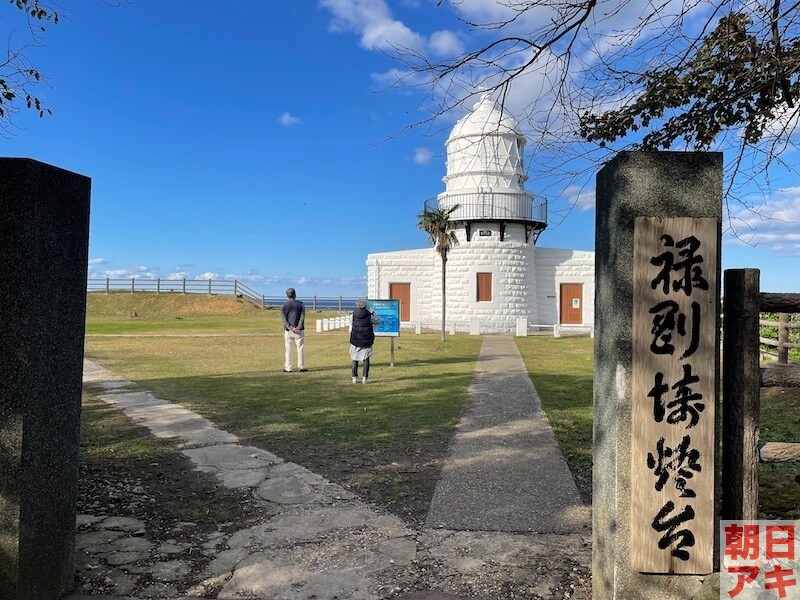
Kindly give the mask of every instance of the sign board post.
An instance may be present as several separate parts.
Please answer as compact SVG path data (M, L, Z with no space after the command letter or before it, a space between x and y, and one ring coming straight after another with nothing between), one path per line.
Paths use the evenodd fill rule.
M717 218L665 218L637 217L634 229L632 365L631 533L632 567L639 572L673 574L706 574L713 571L714 530L715 410L717 391L717 267L718 263Z
M717 396L719 303L719 252L721 235L723 158L721 153L691 152L622 152L602 168L597 177L593 434L593 536L592 600L681 600L712 597L714 578L704 576L713 564L715 513L713 434Z
M374 332L376 337L390 337L390 366L394 367L394 338L400 336L400 301L396 299L385 300L379 299L368 299L367 304L367 308L373 311L382 321L375 327Z

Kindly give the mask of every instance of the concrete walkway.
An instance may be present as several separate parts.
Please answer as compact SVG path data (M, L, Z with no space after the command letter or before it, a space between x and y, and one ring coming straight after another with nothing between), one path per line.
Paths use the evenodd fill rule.
M582 503L573 479L512 337L506 336L486 336L469 390L469 405L459 424L427 517L426 526L458 530L523 531L546 533L575 533L586 531L590 524L590 512Z

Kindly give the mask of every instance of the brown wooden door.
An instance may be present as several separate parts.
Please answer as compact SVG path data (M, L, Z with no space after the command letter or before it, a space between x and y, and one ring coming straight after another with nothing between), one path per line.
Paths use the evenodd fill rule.
M583 284L561 284L560 289L560 324L583 324Z
M476 298L478 302L492 302L492 273L477 273L477 296Z
M406 322L410 321L410 293L411 283L390 283L390 299L396 299L400 300L400 318L401 322Z

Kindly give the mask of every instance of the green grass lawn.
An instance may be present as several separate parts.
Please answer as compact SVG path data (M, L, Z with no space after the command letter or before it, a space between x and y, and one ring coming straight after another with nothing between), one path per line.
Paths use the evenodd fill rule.
M435 334L412 335L398 339L394 368L389 367L389 339L378 339L372 361L371 385L353 385L350 380L347 330L318 334L306 332L306 373L283 373L283 337L167 338L88 338L87 356L160 396L183 404L241 436L262 438L278 452L284 447L312 443L333 443L341 449L376 449L384 446L407 447L414 438L454 426L465 398L479 347L479 338L458 335L441 344Z
M376 339L369 385L351 384L348 330L315 333L315 314L308 314L305 345L307 373L283 373L284 345L283 335L263 336L188 337L88 336L86 342L86 356L165 399L182 404L241 437L244 443L257 445L340 481L345 480L372 488L376 477L381 480L377 497L366 493L370 499L402 502L395 496L419 492L412 502L418 508L432 491L440 464L463 407L481 343L480 337L462 335L450 337L443 344L436 333L421 334L405 333L396 340L395 367L389 367L389 338ZM88 330L128 328L129 332L185 333L186 329L167 311L140 311L146 325L129 324L127 315L101 311L89 304ZM187 322L208 324L211 331L233 333L282 332L278 310L258 311L226 315L186 315ZM402 482L411 492L399 488ZM415 479L428 478L421 484Z
M592 432L593 340L585 337L571 337L553 338L546 335L515 338L524 363L541 399L543 407L562 451L572 472L584 502L591 503L592 459Z

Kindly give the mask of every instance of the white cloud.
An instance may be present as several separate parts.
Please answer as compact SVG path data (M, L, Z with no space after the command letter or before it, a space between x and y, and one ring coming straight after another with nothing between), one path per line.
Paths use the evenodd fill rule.
M91 266L104 265L109 263L109 261L105 259L101 258L94 258L96 259L91 259L88 261L88 265Z
M188 272L184 271L176 271L167 275L166 279L171 280L194 279L194 275Z
M429 148L422 147L420 148L416 148L413 158L413 161L417 163L422 165L426 164L433 158L434 154Z
M566 198L570 205L578 209L583 212L594 210L596 201L595 190L583 188L578 186L570 186L563 191L562 197Z
M421 33L414 31L401 21L395 18L385 0L321 0L320 5L329 10L332 15L331 30L339 32L351 32L360 35L360 46L367 50L390 51L397 49L406 49L421 53L429 52L436 56L453 57L463 52L463 44L456 33L446 30L436 31L427 38Z
M145 266L134 266L136 267L111 269L99 272L94 272L90 273L90 277L95 278L126 279L134 278L149 279L154 279L160 276L157 269L151 269Z
M464 46L461 40L457 34L448 30L443 30L432 33L429 39L429 47L435 56L452 58L461 54L464 52Z
M278 123L286 127L291 127L295 125L302 124L303 121L300 118L293 115L288 112L283 112L277 120Z
M512 25L521 30L537 24L534 18L536 10L529 10L519 15L514 8L514 2L498 2L498 0L464 0L459 2L454 2L450 5L467 21L475 23L498 23L513 20L516 16L518 21ZM541 14L542 10L537 12Z
M196 281L197 280L220 279L221 278L219 273L209 272L207 272L202 274L195 277Z
M320 4L331 12L334 18L331 24L331 29L335 31L345 31L360 34L360 45L364 48L370 50L388 50L399 47L420 51L424 49L425 43L424 38L409 28L402 22L394 19L388 6L384 0L321 0Z
M777 191L776 196L756 209L742 208L731 215L729 225L737 237L729 242L765 247L781 255L788 256L800 256L800 187L792 187Z

